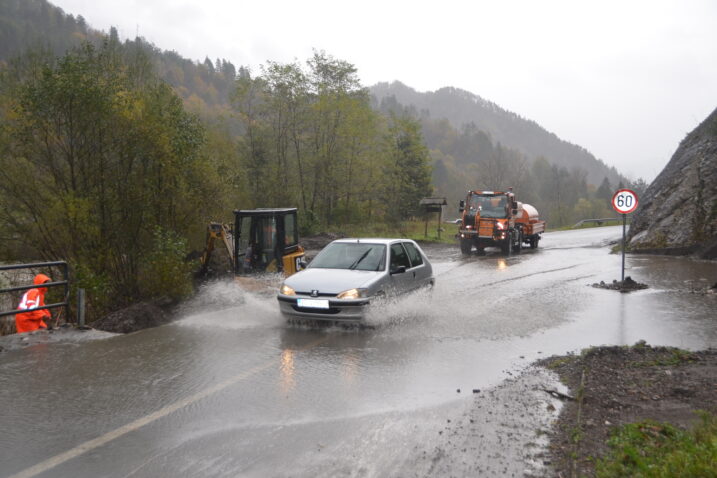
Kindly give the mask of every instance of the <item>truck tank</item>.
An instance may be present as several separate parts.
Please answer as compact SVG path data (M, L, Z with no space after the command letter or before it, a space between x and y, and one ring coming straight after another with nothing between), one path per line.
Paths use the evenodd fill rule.
M539 221L539 215L537 209L531 205L519 202L518 203L518 213L516 217L517 221L525 223L534 223Z

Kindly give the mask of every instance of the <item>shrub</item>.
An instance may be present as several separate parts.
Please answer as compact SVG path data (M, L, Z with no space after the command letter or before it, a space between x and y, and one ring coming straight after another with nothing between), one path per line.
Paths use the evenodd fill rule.
M156 227L153 234L153 245L147 254L143 262L138 280L142 296L149 298L167 297L175 301L187 297L192 291L192 282L191 278L192 264L184 261L188 250L187 240L173 232Z

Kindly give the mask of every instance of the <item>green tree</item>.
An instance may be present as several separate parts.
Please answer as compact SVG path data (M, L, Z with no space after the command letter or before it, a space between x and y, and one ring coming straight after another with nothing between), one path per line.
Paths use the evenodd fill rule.
M47 259L67 259L96 290L108 291L105 308L117 307L147 295L139 286L139 277L152 277L143 263L155 244L153 233L156 227L185 237L201 228L201 220L212 212L205 205L215 188L216 175L203 154L204 130L197 119L184 111L181 99L164 83L156 79L147 60L138 50L129 51L115 43L107 42L98 48L88 44L73 50L57 60L32 57L3 72L0 82L0 101L3 117L1 139L4 154L0 158L0 191L6 206L0 214L0 222L9 235L36 251L34 255Z
M386 154L388 159L384 174L386 180L384 197L388 217L395 220L407 219L419 213L419 199L432 195L430 156L427 147L423 144L419 123L409 117L391 117L390 123L386 137Z
M378 187L375 178L379 176L381 125L378 114L371 109L367 93L358 80L354 66L322 52L315 52L304 68L298 63L285 64L270 62L262 67L260 76L252 78L248 71L241 69L233 96L234 108L244 127L240 143L241 167L246 169L255 206L276 206L299 205L304 219L309 218L313 228L321 224L351 221L357 218L368 216Z
M611 201L614 191L612 186L609 180L606 176L600 185L597 190L595 196L596 198L601 199L608 202Z

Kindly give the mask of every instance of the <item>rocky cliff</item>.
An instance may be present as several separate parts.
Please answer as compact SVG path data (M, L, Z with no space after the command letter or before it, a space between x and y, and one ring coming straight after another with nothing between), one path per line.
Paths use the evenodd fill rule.
M640 205L631 224L628 236L629 247L635 252L639 251L672 254L694 254L707 259L717 259L717 109L682 141L670 161L640 199Z

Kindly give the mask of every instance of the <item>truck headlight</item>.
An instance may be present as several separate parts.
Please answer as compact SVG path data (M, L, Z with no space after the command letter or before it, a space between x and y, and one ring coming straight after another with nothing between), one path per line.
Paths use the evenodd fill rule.
M284 284L283 283L280 289L280 293L283 295L296 295L295 290L292 288Z
M337 295L337 299L357 299L363 297L365 297L366 293L366 289L362 289L354 288L355 289L350 289L342 292Z
M498 230L502 230L504 229L504 225L502 223L498 222L496 222L496 227Z

